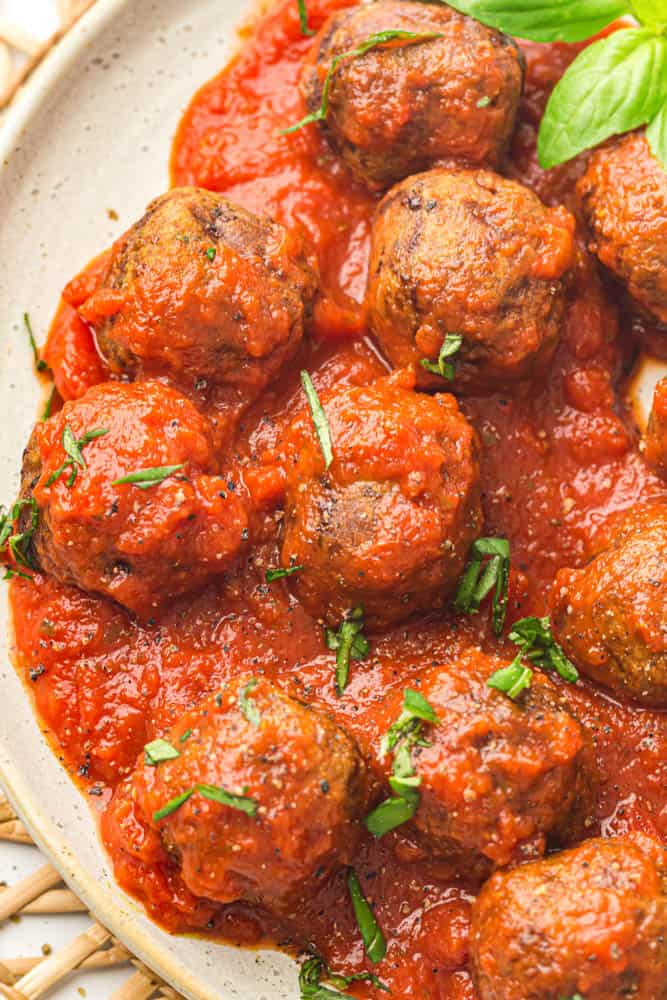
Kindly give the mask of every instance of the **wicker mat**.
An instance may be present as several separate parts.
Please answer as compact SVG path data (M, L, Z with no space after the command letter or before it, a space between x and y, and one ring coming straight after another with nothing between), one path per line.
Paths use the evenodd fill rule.
M78 969L95 970L132 963L135 970L129 972L127 982L107 1000L148 1000L152 998L167 1000L182 1000L177 993L161 982L135 958L91 915L89 928L52 954L0 960L0 995L11 1000L41 1000ZM36 39L8 20L0 17L0 111L7 106L21 86L46 55L96 0L57 0L61 26L46 42ZM86 913L86 907L63 883L57 871L50 864L45 864L27 877L10 886L0 888L0 925L15 917L32 914L56 917L61 914ZM32 844L29 835L5 798L0 793L0 841L21 844Z

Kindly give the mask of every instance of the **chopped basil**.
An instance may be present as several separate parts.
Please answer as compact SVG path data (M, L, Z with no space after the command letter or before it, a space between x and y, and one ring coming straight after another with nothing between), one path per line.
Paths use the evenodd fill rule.
M149 468L136 471L114 481L112 485L122 485L127 484L134 485L145 490L163 482L167 478L184 468L184 463L176 465Z
M554 670L565 682L574 683L579 679L579 673L576 667L567 657L561 646L554 639L549 618L528 617L515 622L509 634L509 639L519 647L522 655L536 665L547 670Z
M333 450L330 430L326 416L311 378L307 371L301 370L301 380L309 405L313 422L327 470L333 461Z
M353 869L348 872L347 884L354 911L355 917L363 940L366 953L368 957L374 964L383 960L386 954L386 942L382 931L378 923L373 910L364 896L358 877Z
M394 796L385 800L365 818L365 826L374 837L380 838L413 817L419 805L421 780L414 767L412 752L414 747L428 745L422 735L423 723L437 724L439 720L432 706L419 692L406 688L404 692L404 703L402 713L382 740L381 749L383 755L394 750L393 773L389 781Z
M301 1000L347 1000L354 1000L347 994L339 991L345 989L355 982L368 982L377 989L389 992L387 986L371 973L363 973L345 976L331 972L319 956L312 956L305 961L300 969L299 982ZM333 989L319 985L322 977L337 988Z
M183 805L195 792L196 788L191 788L167 802L163 807L153 814L153 821L157 823L173 813Z
M83 448L92 441L109 433L108 429L102 428L86 432L77 440L70 426L66 423L62 437L62 445L68 457L59 468L46 480L46 487L50 486L70 467L71 471L67 481L67 486L71 488L76 480L79 468L86 469L86 464L82 452Z
M203 797L242 812L251 817L256 815L258 806L254 800L246 796L241 796L230 793L221 787L203 784L197 784L196 789Z
M485 95L476 102L476 107L481 109L487 107L491 104L491 98L487 95Z
M17 564L32 569L37 568L34 564L30 555L29 546L39 523L39 510L33 497L28 497L16 502L8 512L3 507L0 511L0 550L8 547L10 555ZM14 527L26 507L31 510L29 526L21 532L14 531ZM9 567L9 571L19 576L18 571L14 567Z
M37 372L49 371L48 366L45 361L41 359L34 335L29 315L26 311L23 315L23 320L33 354L35 368Z
M348 683L350 668L350 659L361 660L366 658L369 652L370 644L363 634L364 624L364 615L363 608L359 606L350 612L337 631L330 628L325 628L325 642L328 649L336 652L336 669L335 678L337 694L341 697Z
M41 419L43 422L47 421L50 417L52 413L53 405L57 392L55 384L52 388L50 393L45 404Z
M270 569L266 571L265 578L267 583L271 583L276 580L291 576L295 573L302 571L304 567L301 565L296 565L286 568Z
M255 728L259 728L261 721L261 714L255 701L249 696L251 691L258 685L258 680L254 677L241 690L239 696L239 706L242 713L248 722Z
M215 260L217 255L217 249L214 247L209 247L206 251L206 256L211 262Z
M308 17L308 13L306 4L306 0L298 0L298 8L301 32L305 36L311 36L315 34L313 30L309 28Z
M421 366L432 374L438 375L447 380L452 380L455 378L456 370L455 364L446 360L457 354L461 347L463 342L463 336L456 334L447 334L444 340L436 363L424 358L420 362Z
M163 739L159 738L145 745L144 749L145 755L145 763L150 766L156 766L162 762L178 758L181 754L169 743Z
M487 681L487 685L507 695L510 699L515 700L525 690L531 687L533 671L522 664L523 653L519 653L513 662L509 665L496 671Z
M298 123L282 131L280 135L289 135L308 125L325 120L328 113L330 91L334 75L341 62L361 57L371 50L385 45L395 41L403 41L409 45L441 38L441 34L433 33L420 34L407 31L390 30L371 35L356 48L342 53L333 58L324 81L321 104L317 111L310 113Z
M185 732L180 736L179 741L181 743L185 743L189 738L192 734L192 730L193 729L189 728L185 730Z
M508 540L500 538L480 538L473 545L471 558L466 568L457 593L454 604L457 610L470 614L476 613L484 599L493 591L492 606L492 620L494 634L500 635L504 627L507 609L510 565L510 544Z

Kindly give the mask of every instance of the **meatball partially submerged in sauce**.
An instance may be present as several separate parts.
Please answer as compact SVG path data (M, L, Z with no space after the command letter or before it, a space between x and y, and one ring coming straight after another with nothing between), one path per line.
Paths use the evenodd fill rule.
M224 903L242 900L258 902L272 910L286 910L302 893L308 893L335 868L351 861L361 835L361 824L368 798L367 773L355 742L326 716L284 695L269 680L247 677L236 679L224 691L196 707L176 724L166 739L179 755L152 766L142 761L119 794L132 799L150 826L158 830L168 851L179 859L183 881L193 894ZM191 795L174 808L173 803L192 789Z
M580 996L590 1000L664 1000L667 996L667 896L664 879L665 858L656 860L629 841L592 840L573 850L493 876L473 905L471 948L472 966L480 1000L566 1000ZM665 853L656 847L656 855Z
M389 359L397 366L429 361L429 372L419 367L422 386L476 392L501 390L543 374L557 348L565 309L566 276L574 260L573 219L563 208L547 209L531 190L488 171L438 169L410 178L390 191L378 208L374 224L367 299L369 325ZM455 364L455 376L449 384L438 374L432 374L448 335L462 338L460 349L449 361Z
M244 545L248 532L248 517L236 483L216 475L217 467L207 422L184 396L156 381L137 384L104 383L91 389L79 400L67 403L59 414L36 426L24 456L22 487L24 529L37 511L37 526L30 544L37 565L57 580L112 598L141 617L148 617L175 596L197 589L226 570ZM116 482L139 473L137 483Z
M663 478L667 479L667 377L661 380L656 387L653 405L647 432L645 454L647 461Z
M382 0L335 13L321 29L303 73L302 88L310 112L316 112L322 102L326 78L333 60L362 46L373 35L388 31L406 31L418 36L434 35L439 37L395 40L337 64L330 81L324 130L355 177L374 190L385 190L397 181L451 157L460 158L472 164L497 165L503 157L513 131L523 84L523 58L515 41L442 4L415 3L404 0Z
M97 291L80 308L80 313L94 328L100 349L114 373L132 378L167 377L188 395L206 385L228 386L245 403L255 398L297 349L310 315L317 284L317 273L300 237L266 217L260 219L217 194L187 187L175 189L152 202L145 215L113 247L108 267Z
M555 634L567 653L587 675L622 696L629 696L649 705L667 706L667 503L654 502L636 507L627 512L612 529L605 547L580 570L561 570L554 585L552 615Z
M579 182L577 192L581 208L592 235L591 248L603 263L624 283L635 300L647 311L661 321L667 322L667 175L663 166L653 155L644 134L635 133L616 140L594 153L586 173Z
M556 687L544 675L535 674L531 688L516 702L488 685L489 677L508 664L473 647L451 663L434 668L420 676L417 688L436 714L438 722L424 728L425 745L412 749L413 766L419 778L420 803L413 820L423 843L435 855L461 857L464 866L480 856L495 867L543 853L548 842L562 843L576 840L582 833L594 800L597 777L591 742L582 726L570 714ZM392 718L400 717L401 697L394 695L388 707Z
M414 378L409 372L398 372L367 387L355 387L323 394L322 401L333 442L333 462L327 471L309 411L302 412L289 429L286 444L289 476L282 555L282 566L301 565L293 580L298 597L312 614L335 625L349 609L362 605L369 625L379 626L397 622L417 611L442 607L453 591L463 569L470 546L479 533L481 518L477 437L450 395L429 396L413 392Z

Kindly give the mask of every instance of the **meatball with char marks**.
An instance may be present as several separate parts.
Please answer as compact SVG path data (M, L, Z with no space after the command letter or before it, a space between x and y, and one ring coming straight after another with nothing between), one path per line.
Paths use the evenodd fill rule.
M152 202L145 215L113 247L108 267L96 292L80 308L81 315L93 325L100 350L115 374L131 378L166 377L188 395L206 385L222 386L243 403L251 402L276 375L297 348L310 317L317 284L317 271L300 237L268 218L259 218L215 193L185 186L171 191Z
M208 423L185 397L163 384L151 381L139 384L105 383L92 388L79 400L66 403L62 411L35 429L24 456L22 487L24 529L33 517L33 503L39 520L31 542L32 556L39 568L60 581L111 598L144 619L176 597L195 590L226 571L246 543L249 516L237 484L219 476ZM116 481L149 470L157 479L120 484ZM73 441L80 461L71 460Z
M326 78L334 59L357 48L377 33L394 30L437 38L396 40L355 57L341 60L331 76L326 117L322 128L354 176L372 190L380 192L408 176L431 167L443 159L459 158L473 165L499 165L513 132L523 84L524 60L515 41L442 4L415 3L404 0L381 0L334 14L320 31L302 76L302 90L311 113L321 106Z
M333 441L333 462L327 471L309 411L296 418L287 434L288 484L281 565L303 567L292 579L297 594L310 613L334 625L350 610L362 605L369 625L382 626L399 621L416 612L442 607L455 588L481 524L478 447L476 435L459 410L453 396L416 394L411 372L398 372L371 385L323 393L321 398Z
M592 157L587 171L578 183L577 192L581 210L592 234L591 249L599 258L625 285L633 298L647 312L663 322L667 322L667 175L664 168L653 155L644 133L633 133L616 140L596 151Z
M560 571L554 585L552 614L554 633L569 657L590 677L621 696L629 696L647 705L667 706L667 503L654 502L630 509L611 530L606 546L581 569Z
M290 907L303 892L309 892L334 869L351 861L360 838L368 796L367 772L355 742L324 715L286 696L265 678L236 678L221 694L211 697L183 717L168 734L167 742L178 751L178 757L152 766L140 759L137 769L116 796L133 800L149 826L158 831L168 852L178 859L184 884L194 895L225 904L244 899L281 912ZM192 789L192 794L171 812L169 804ZM132 831L125 849L132 851Z
M421 675L415 686L434 711L439 721L424 728L425 745L412 748L412 762L419 779L420 802L413 820L422 842L436 856L461 856L462 864L472 869L480 859L494 867L543 853L548 843L570 842L582 834L593 800L598 778L590 739L578 721L570 714L564 700L548 677L535 673L531 687L517 702L487 685L490 676L508 664L473 647L449 664L434 668ZM388 706L391 718L399 718L402 702L397 693Z
M656 387L653 405L647 432L645 454L647 461L663 478L667 480L667 377L661 380Z
M667 897L664 878L664 850L656 847L656 859L629 841L595 839L567 852L495 875L485 886L473 906L471 946L472 967L480 1000L563 1000L577 996L592 1000L664 1000L667 996Z
M549 209L528 189L488 171L439 169L410 178L390 191L378 208L374 224L367 297L368 325L393 365L418 364L420 385L427 388L450 388L456 392L489 392L506 389L543 374L551 361L559 341L566 302L566 278L574 260L573 219L563 208ZM450 360L456 367L451 383L421 367L422 359L435 367L447 335L462 337L461 348Z

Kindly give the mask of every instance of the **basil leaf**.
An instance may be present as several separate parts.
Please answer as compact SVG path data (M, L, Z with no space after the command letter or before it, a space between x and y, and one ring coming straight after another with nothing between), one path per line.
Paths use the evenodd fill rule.
M667 0L631 0L632 11L636 17L642 24L662 28L667 27Z
M255 817L257 810L257 803L252 799L246 796L241 796L230 793L221 787L203 784L198 784L195 789L205 798L220 804L225 805L242 812L251 817Z
M667 100L663 105L660 111L651 122L646 131L647 138L651 151L667 171Z
M498 690L514 700L525 690L531 687L533 673L531 669L522 665L522 655L520 652L512 664L495 672L487 681L487 686Z
M315 34L314 30L310 29L309 24L308 12L306 4L306 0L298 0L298 8L300 25L301 31L304 36L312 36Z
M167 741L163 739L157 739L147 744L144 747L146 765L155 766L162 762L180 757L180 753Z
M325 463L327 471L333 460L333 453L330 429L325 412L308 371L301 370L301 380L308 402L313 423Z
M256 688L258 684L258 680L254 677L241 690L239 696L239 705L241 712L248 722L255 728L259 728L261 721L261 714L256 703L250 696L250 692Z
M159 810L153 814L153 821L157 823L174 812L190 798L194 793L196 789L191 788L169 801Z
M622 15L633 13L630 4L624 0L447 0L447 4L460 12L471 16L483 23L515 36L541 42L565 41L574 42L590 38Z
M266 571L265 576L266 582L270 584L275 581L292 575L303 570L303 565L296 565L286 568L270 569Z
M368 957L374 964L383 960L386 954L387 946L382 930L378 923L374 912L363 893L358 877L353 869L349 871L347 882L350 896L356 920L363 940L366 953Z
M568 69L552 93L543 118L538 140L538 154L541 167L548 169L566 161L612 136L632 130L652 120L658 113L667 97L667 40L646 29L626 29L618 31L586 48Z
M409 821L414 816L419 802L409 801L404 798L388 798L378 806L365 818L364 823L367 829L375 838L380 839L394 829Z
M153 486L161 483L166 479L174 474L184 468L184 463L175 465L149 468L136 471L114 481L111 485L122 485L126 484L135 485L140 488L145 490Z
M27 333L34 360L34 365L37 372L43 372L49 370L46 362L41 359L34 335L29 315L26 311L23 316L24 325Z

